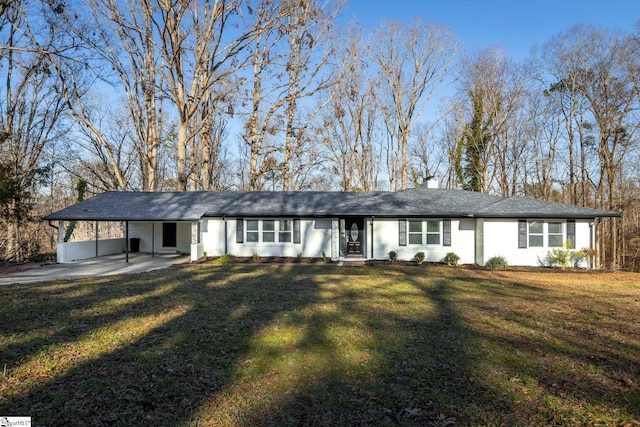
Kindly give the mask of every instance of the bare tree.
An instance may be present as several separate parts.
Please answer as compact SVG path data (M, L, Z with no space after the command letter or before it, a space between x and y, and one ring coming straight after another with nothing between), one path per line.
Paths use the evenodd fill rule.
M371 57L379 69L384 84L381 88L384 106L392 118L387 125L390 129L389 135L397 139L397 148L400 153L400 188L407 188L407 146L411 132L416 122L432 97L445 87L444 80L457 53L460 45L451 30L434 24L416 19L406 26L398 22L383 22L380 28L372 33Z
M526 196L532 197L544 200L552 200L553 183L557 178L559 163L558 159L563 137L562 128L562 120L554 103L545 97L536 96L532 93L529 108L531 120L529 125L531 146L528 152L528 159L524 164L526 169L523 179L523 189Z
M264 167L273 167L272 162L260 164L275 153L275 147L265 147L268 138L277 132L275 120L276 115L285 104L286 99L283 95L284 84L279 81L282 53L278 49L284 33L275 26L266 26L273 9L277 7L275 0L258 0L254 20L255 36L252 41L249 51L249 63L251 67L250 95L249 99L250 111L246 122L243 138L249 149L248 176L248 189L253 190L262 190L262 175L270 171Z
M229 167L226 161L226 151L223 141L228 137L227 120L227 115L215 110L214 106L209 107L209 103L203 103L203 112L197 119L197 126L202 130L193 140L191 151L192 178L191 182L196 182L199 189L207 191L228 189L231 184L226 178L226 173Z
M196 117L204 112L202 108L204 101L211 108L227 110L237 89L235 78L239 69L244 65L239 55L259 32L278 23L282 12L280 8L270 9L271 15L262 21L262 27L239 25L237 17L241 14L251 15L256 12L250 3L237 0L220 0L196 2L185 0L171 1L160 1L160 14L154 22L160 37L159 44L162 57L165 64L164 73L167 84L166 93L173 103L178 115L177 148L177 186L179 190L186 190L189 181L188 148L196 136L203 132L207 125L206 121L195 121Z
M544 59L556 79L549 84L549 93L557 92L565 97L562 104L569 137L569 147L573 147L572 139L575 128L579 137L583 188L581 196L586 198L585 177L594 182L597 196L592 202L598 207L609 210L617 210L620 206L618 187L622 179L622 168L625 157L637 143L638 119L634 114L638 106L638 50L633 38L616 33L586 26L577 26L565 33L556 36L546 47ZM607 221L607 230L601 229L603 235L601 252L604 256L603 261L608 265L616 265L618 261L618 241L619 229L616 225L616 218ZM592 148L597 154L597 169L591 168L586 158L587 151Z
M324 145L329 153L329 176L339 176L341 189L345 191L372 191L377 189L380 164L381 160L380 156L381 150L376 141L380 136L380 129L377 121L380 117L376 108L376 78L367 72L366 51L368 47L365 43L361 31L357 29L350 29L340 38L347 41L338 52L338 62L343 65L335 84L331 89L330 102L321 114L322 118L319 132L322 136Z
M84 96L82 102L78 102L72 110L75 116L80 116L79 125L75 127L74 145L70 151L74 161L64 168L72 175L84 178L98 190L104 191L125 190L140 188L148 190L141 185L136 185L134 174L138 161L143 158L138 151L140 145L135 143L134 130L127 111L118 111L110 106L101 106L89 102L88 96ZM144 181L144 173L141 173L139 184ZM140 170L144 171L144 166L140 164Z
M155 17L159 8L152 3L129 0L115 2L108 0L85 0L91 17L92 31L87 31L87 25L79 26L75 21L68 24L75 29L75 34L89 45L94 56L92 63L94 82L89 86L92 90L101 81L123 90L130 120L129 124L133 131L132 140L138 156L142 190L154 191L160 189L159 170L159 153L164 131L163 99L161 92L163 88L160 57L156 46ZM104 123L103 117L93 112L95 105L86 104L88 92L78 79L78 73L65 72L63 89L73 116L92 140L100 145L99 151L106 153L106 168L113 173L118 189L129 189L131 177L125 176L116 153L119 149L117 141L115 146L106 136L112 123ZM98 126L97 118L106 127Z
M333 76L331 72L327 72L329 61L332 55L331 45L323 44L322 40L329 37L333 17L338 9L329 10L317 0L285 0L284 4L288 5L288 12L281 27L287 47L286 57L286 101L284 114L285 128L285 142L282 167L283 181L283 191L293 190L293 163L298 163L298 172L310 168L315 160L300 162L304 155L310 152L305 148L306 130L322 104L303 119L299 104L301 100L321 93L333 83Z
M496 187L503 195L509 195L515 192L518 162L526 141L522 134L529 119L523 113L527 94L528 74L525 67L510 60L504 51L494 48L484 50L463 60L459 95L465 102L468 117L460 142L462 155L458 160L464 163L457 169L461 175L459 179L465 189L487 193Z
M414 166L412 166L412 176L413 184L417 186L420 185L422 178L433 176L439 179L446 178L443 172L448 162L449 154L447 149L447 145L436 137L436 126L440 123L420 123L414 128L413 137L414 143L411 152L414 159Z
M65 102L58 89L59 81L52 67L52 58L70 55L77 45L66 38L61 25L63 11L45 4L15 1L4 5L0 19L0 77L3 81L4 91L0 100L0 196L0 220L5 231L0 246L3 258L21 262L31 249L27 230L22 229L31 215L37 193L38 185L45 172L43 152L47 144L59 139L66 129L60 124L66 107Z

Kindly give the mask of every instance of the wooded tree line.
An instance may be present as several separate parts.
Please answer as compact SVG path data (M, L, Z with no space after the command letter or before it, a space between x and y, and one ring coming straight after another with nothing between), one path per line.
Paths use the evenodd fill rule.
M467 53L451 29L416 17L412 22L385 22L368 33L342 16L340 0L76 0L0 0L0 200L3 235L0 256L6 260L22 260L53 248L55 231L38 218L73 202L77 179L86 180L89 194L110 190L173 191L208 190L296 190L395 191L417 186L424 176L435 175L443 187L509 195L522 195L625 213L622 219L605 220L599 227L602 260L609 266L640 266L640 171L638 134L640 98L640 26L633 34L579 25L559 34L518 61L496 46Z

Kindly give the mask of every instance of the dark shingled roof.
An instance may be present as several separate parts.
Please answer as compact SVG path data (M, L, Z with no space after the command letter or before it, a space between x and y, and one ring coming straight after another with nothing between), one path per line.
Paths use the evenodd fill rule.
M420 188L394 192L318 192L314 191L294 192L106 192L46 216L46 220L155 221L192 221L208 216L272 217L279 216L302 217L358 216L397 217L465 217L497 218L570 218L574 219L619 216L615 213L521 197L505 197L458 190Z

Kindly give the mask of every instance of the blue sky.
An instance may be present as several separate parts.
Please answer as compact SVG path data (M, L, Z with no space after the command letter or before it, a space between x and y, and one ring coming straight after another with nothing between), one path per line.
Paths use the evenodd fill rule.
M515 59L523 59L533 46L545 44L552 36L565 31L578 24L593 24L604 28L620 30L627 33L636 31L636 24L640 19L640 0L528 0L386 0L349 0L343 11L343 19L352 19L365 29L378 27L383 19L408 22L415 16L452 28L463 42L466 49L471 52L491 46L501 46Z

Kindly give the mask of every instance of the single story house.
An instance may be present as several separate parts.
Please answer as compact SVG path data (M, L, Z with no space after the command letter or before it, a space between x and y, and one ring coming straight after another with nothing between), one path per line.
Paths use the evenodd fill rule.
M114 253L128 253L132 249L126 242L135 242L134 250L153 254L166 251L188 253L194 261L205 255L212 256L231 254L238 256L323 257L338 261L349 258L387 260L391 251L395 251L400 259L411 260L417 252L424 252L426 261L440 262L449 251L458 254L461 263L485 264L492 256L504 256L510 265L540 266L550 250L562 247L568 239L575 248L596 248L595 223L602 217L620 216L615 213L521 197L505 197L459 190L439 189L432 181L422 187L395 192L329 192L313 191L291 192L106 192L48 215L45 220L59 221L57 259L59 263ZM63 242L65 223L72 221L96 221L95 242ZM121 221L125 226L125 236L119 239L99 240L98 223L105 221Z

